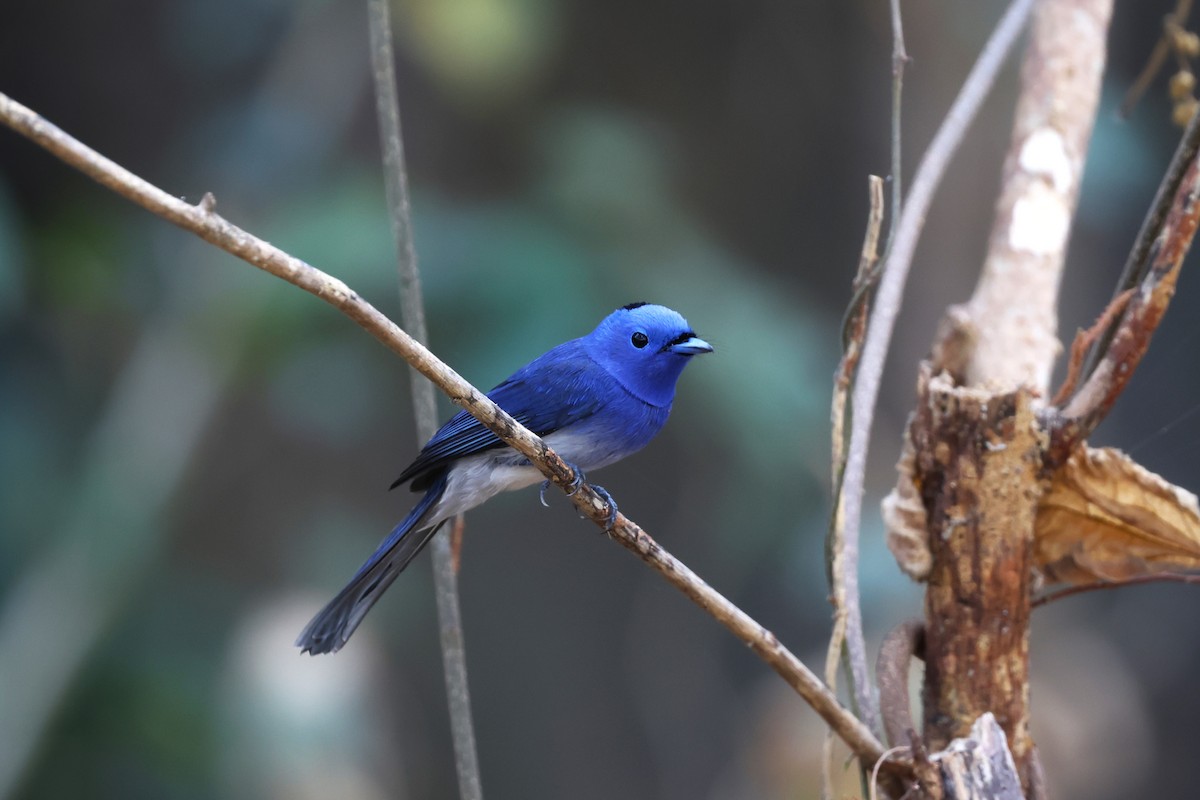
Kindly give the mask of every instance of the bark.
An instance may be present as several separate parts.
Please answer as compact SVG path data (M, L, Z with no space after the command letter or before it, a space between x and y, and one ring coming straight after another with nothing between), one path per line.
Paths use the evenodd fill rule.
M1032 535L1044 441L1033 411L1033 394L1025 387L1001 396L955 385L945 372L934 377L926 364L921 380L919 406L910 430L916 455L914 480L927 508L932 565L926 594L924 732L926 746L933 751L944 749L952 739L967 736L974 721L990 710L1006 733L1019 772L1025 779L1033 746L1029 736L1028 625L1031 607Z
M967 375L970 385L989 384L1004 392L1024 384L1046 393L1053 364L1061 348L1056 332L1058 296L1068 237L1082 179L1084 163L1098 105L1105 57L1105 39L1112 8L1112 0L1043 0L1034 12L1029 46L1022 65L1021 88L987 255L978 286L967 307L978 337Z
M972 725L969 737L955 740L945 751L934 756L933 760L940 774L942 795L946 800L1024 800L1025 796L1012 758L1006 746L1004 733L992 715L986 713Z
M1034 787L1034 753L1029 731L1029 640L1034 524L1042 487L1042 465L1048 439L1036 416L1044 406L1052 367L1058 351L1056 307L1067 242L1099 96L1112 0L1042 0L1036 8L1021 74L1021 89L986 261L973 299L951 317L953 336L935 345L935 360L921 369L918 404L908 435L914 453L908 476L925 509L930 561L926 600L924 722L925 746L932 751L945 749L952 740L968 736L974 723L990 710L1003 730L1026 794Z

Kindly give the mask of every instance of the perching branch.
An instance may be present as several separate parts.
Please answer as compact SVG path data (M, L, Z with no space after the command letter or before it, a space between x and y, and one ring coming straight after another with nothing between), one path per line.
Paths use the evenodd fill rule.
M52 154L122 196L233 255L316 296L338 309L436 384L449 397L526 458L564 492L570 489L575 477L570 467L538 438L353 291L346 284L241 229L217 215L210 194L196 206L168 194L81 143L19 103L0 93L0 121ZM841 705L825 685L770 632L721 595L660 546L638 526L619 512L610 534L731 631L765 661L831 726L859 758L871 764L883 754L884 748L868 727ZM606 502L586 483L569 497L577 509L603 528L610 514ZM884 771L901 776L911 774L906 764L890 760Z
M398 261L402 322L418 342L425 344L428 340L418 263L413 235L394 61L388 0L368 0L370 50L384 167L385 185ZM435 535L430 545L443 665L460 797L464 800L481 800L482 790L471 710L464 641L457 583L457 560L452 550L450 530ZM418 441L426 441L433 436L438 426L436 399L432 384L413 378L411 388Z
M901 303L903 289L929 206L946 168L1024 26L1034 0L1013 0L986 44L919 165L882 270L852 396L851 440L840 501L844 508L846 591L858 594L857 561L867 454L872 423L886 356ZM878 719L866 676L861 614L848 618L847 647L864 655L859 661L863 674L854 678L864 689L861 699L867 719Z

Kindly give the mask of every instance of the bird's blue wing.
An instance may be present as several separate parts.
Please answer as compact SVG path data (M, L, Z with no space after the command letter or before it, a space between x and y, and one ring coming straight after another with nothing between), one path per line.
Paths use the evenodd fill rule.
M604 391L597 391L596 381L605 379L603 371L584 353L578 339L554 348L528 364L488 393L489 397L524 426L541 437L593 415L603 403ZM413 490L423 489L433 474L454 460L505 445L500 439L466 411L460 411L438 430L413 462L391 486L395 487L413 479Z

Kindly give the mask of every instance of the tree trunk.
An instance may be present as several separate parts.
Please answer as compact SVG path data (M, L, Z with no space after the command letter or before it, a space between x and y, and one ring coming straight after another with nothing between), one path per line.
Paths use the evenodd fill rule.
M918 410L911 429L916 456L915 478L927 509L932 563L926 595L925 745L932 751L942 750L954 739L967 736L976 719L991 711L1006 733L1022 782L1026 782L1032 746L1028 731L1028 623L1031 609L1032 535L1043 440L1033 413L1031 392L1023 388L1003 396L955 385L946 373L931 377L929 365L924 366Z

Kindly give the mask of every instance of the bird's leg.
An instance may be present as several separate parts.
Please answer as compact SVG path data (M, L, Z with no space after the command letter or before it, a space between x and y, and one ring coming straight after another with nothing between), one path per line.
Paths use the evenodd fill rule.
M608 506L609 511L605 525L605 531L611 531L614 526L618 513L618 506L607 491L601 486L594 484L590 484L592 488ZM575 476L566 494L570 496L576 493L582 485L586 483L586 475L580 467L570 462L566 462L571 468ZM539 492L539 499L543 506L548 507L545 498L545 492L553 482L548 479L541 484Z
M565 462L571 469L574 474L574 478L569 489L565 492L569 496L573 495L586 481L586 476L583 470L576 465L570 462ZM544 507L548 507L548 503L545 500L545 492L552 484L551 480L547 479L542 482L539 492L539 500Z
M591 483L591 487L608 506L608 515L605 522L605 531L610 533L613 529L618 515L618 506L609 493L601 486Z

